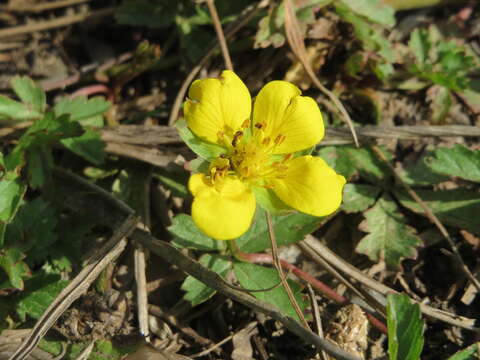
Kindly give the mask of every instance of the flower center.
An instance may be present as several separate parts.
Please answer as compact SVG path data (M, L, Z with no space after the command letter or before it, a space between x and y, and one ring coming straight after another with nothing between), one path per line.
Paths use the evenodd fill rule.
M229 153L223 155L212 162L209 169L211 181L214 183L228 175L235 175L241 180L251 185L271 187L270 180L284 177L284 174L288 167L287 162L291 157L291 153L282 157L274 155L274 149L285 140L285 136L281 134L272 139L265 132L266 124L259 122L254 125L255 129L251 132L248 129L250 123L246 121L241 130L235 132L231 138L231 149Z

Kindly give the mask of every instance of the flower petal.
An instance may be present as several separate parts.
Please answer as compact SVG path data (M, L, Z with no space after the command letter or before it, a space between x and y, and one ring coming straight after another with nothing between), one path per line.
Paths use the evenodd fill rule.
M316 216L326 216L337 210L341 203L342 199L342 190L345 183L345 178L337 173L331 168L321 158L308 155L295 158L287 162L288 169L283 173L284 177L273 181L273 190L282 201L294 208L305 213Z
M194 197L192 208L192 217L197 226L207 235L218 240L229 240L239 237L249 229L255 212L256 204L254 195L247 186L237 178L227 177L221 180L219 184L211 185L210 181L206 178L204 174L193 174L189 180L189 188Z
M261 90L255 100L253 114L253 131L258 133L260 131L264 132L263 138L269 137L272 144L278 139L284 138L274 149L274 154L279 154L292 153L309 148L317 144L324 137L324 127L321 113L317 104L312 98L300 96L301 92L295 85L285 81L273 81L266 84ZM265 127L259 130L255 125L264 123Z
M204 140L221 145L224 145L218 136L220 132L232 138L234 133L241 128L244 121L250 117L251 111L251 98L248 90L243 82L234 72L226 70L222 72L220 79L212 78L197 80L192 83L189 90L189 96L184 105L184 112L187 123L191 131L196 135Z

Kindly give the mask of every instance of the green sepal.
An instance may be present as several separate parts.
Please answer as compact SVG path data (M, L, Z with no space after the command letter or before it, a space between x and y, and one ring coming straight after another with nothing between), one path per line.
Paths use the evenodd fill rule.
M199 156L207 160L211 160L218 157L222 154L226 154L226 149L218 145L204 141L191 132L187 125L185 119L180 119L176 122L176 126L180 136L190 149Z
M273 215L284 215L295 210L286 204L276 195L272 189L261 187L251 187L254 194L258 204L265 210L269 212Z

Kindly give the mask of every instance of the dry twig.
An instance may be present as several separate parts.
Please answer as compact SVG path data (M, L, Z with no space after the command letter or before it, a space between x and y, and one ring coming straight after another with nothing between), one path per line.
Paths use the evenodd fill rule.
M353 137L355 143L358 148L359 144L357 136L352 119L343 105L336 95L322 85L312 68L307 55L303 38L300 29L292 4L290 0L284 0L285 12L285 31L288 42L293 52L303 66L307 74L316 87L327 96L337 107L342 115L344 120L349 128Z

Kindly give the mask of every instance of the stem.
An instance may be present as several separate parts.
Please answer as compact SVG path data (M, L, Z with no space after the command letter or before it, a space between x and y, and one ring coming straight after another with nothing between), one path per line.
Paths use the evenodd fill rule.
M301 309L296 300L290 287L289 286L284 274L281 262L278 256L278 249L275 236L270 213L267 210L266 215L268 227L268 231L271 242L273 261L275 267L278 273L281 280L282 284L286 291L291 303L294 308L297 315L305 328L310 329Z

